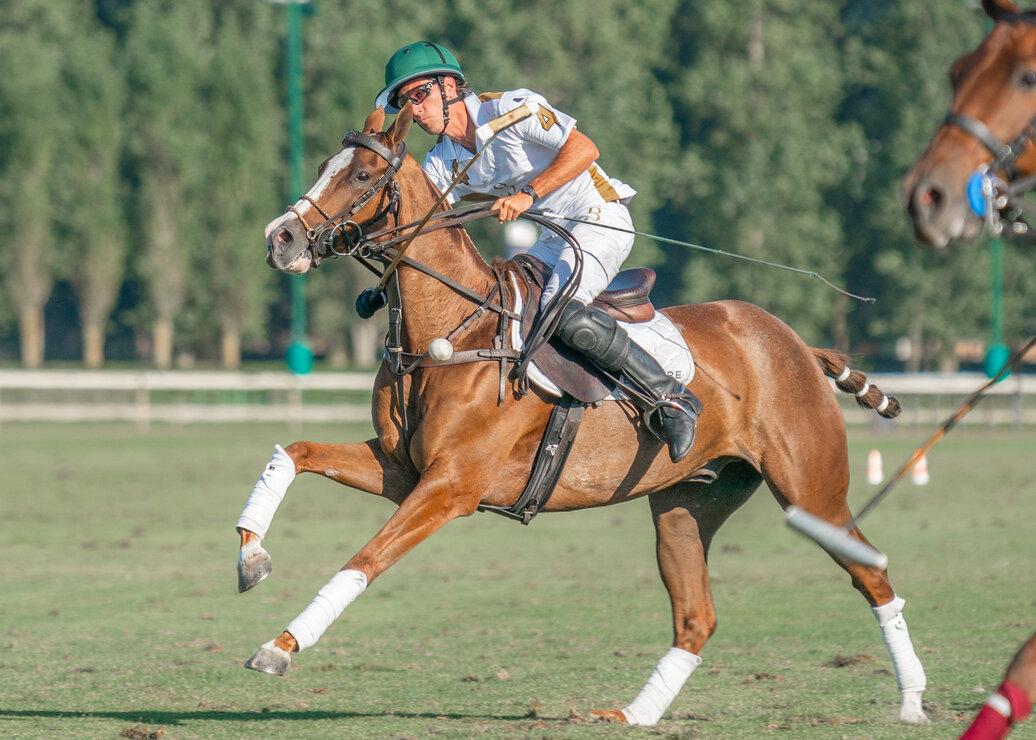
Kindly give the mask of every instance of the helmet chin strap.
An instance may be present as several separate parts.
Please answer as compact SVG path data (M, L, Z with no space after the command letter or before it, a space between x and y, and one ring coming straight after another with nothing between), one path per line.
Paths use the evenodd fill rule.
M435 78L440 90L442 102L444 123L442 131L439 132L438 136L444 136L450 121L450 115L449 106L460 101L464 98L461 96L448 100L446 96L444 82L444 77L440 75Z

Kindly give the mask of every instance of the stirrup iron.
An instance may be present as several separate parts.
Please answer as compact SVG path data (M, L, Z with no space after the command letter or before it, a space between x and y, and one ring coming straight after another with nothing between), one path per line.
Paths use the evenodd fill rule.
M661 443L668 444L668 438L665 432L661 413L663 409L671 408L688 416L695 425L702 409L701 402L692 394L688 392L679 394L664 394L661 398L653 400L652 405L642 411L641 416L646 427Z

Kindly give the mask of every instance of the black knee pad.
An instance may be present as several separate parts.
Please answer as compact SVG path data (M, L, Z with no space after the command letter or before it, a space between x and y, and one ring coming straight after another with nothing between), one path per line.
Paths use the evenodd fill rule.
M582 353L601 367L610 371L617 371L623 366L629 351L629 340L626 333L606 311L593 306L586 306L574 300L565 307L555 335L566 344Z

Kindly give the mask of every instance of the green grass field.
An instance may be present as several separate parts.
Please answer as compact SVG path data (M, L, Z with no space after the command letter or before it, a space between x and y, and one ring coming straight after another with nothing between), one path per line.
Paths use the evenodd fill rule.
M658 727L637 729L584 723L589 710L628 704L672 640L668 600L657 575L646 500L600 510L540 517L528 528L485 513L452 523L379 578L283 679L241 669L258 645L275 636L391 514L391 505L308 475L295 481L265 542L274 559L274 575L250 593L236 594L236 519L276 442L286 444L299 436L280 426L158 426L142 436L127 425L6 425L0 431L3 468L0 526L0 738L392 738L918 738L954 738L1000 678L1009 658L1036 626L1036 434L966 428L956 430L929 455L932 482L923 488L905 480L862 524L870 539L889 555L892 583L907 602L906 617L928 675L926 704L934 724L918 728L897 724L898 693L876 621L845 575L817 547L785 527L780 510L764 488L719 532L711 556L712 583L720 622L697 670ZM866 452L877 446L890 475L930 432L876 436L853 431L851 502L855 511L877 490L865 482ZM366 430L311 426L300 436L323 441L362 439ZM1011 739L1036 738L1036 720L1018 727Z

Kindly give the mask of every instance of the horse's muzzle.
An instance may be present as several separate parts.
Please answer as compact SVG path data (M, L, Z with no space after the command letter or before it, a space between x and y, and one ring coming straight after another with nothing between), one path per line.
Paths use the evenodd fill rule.
M313 258L305 229L299 221L290 214L272 223L267 230L267 244L268 248L267 263L270 267L282 271L297 274L302 274L308 271L313 264Z
M981 231L982 220L975 215L968 204L966 194L967 180L939 167L929 169L921 165L914 168L901 182L901 197L911 220L915 236L922 244L940 249L945 247L952 241L967 241L976 238Z

